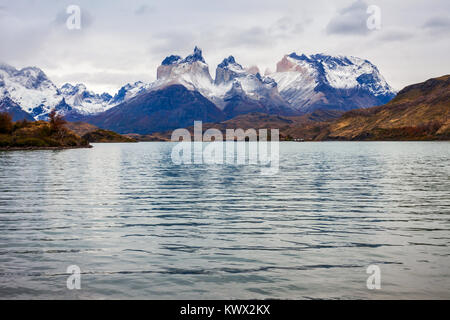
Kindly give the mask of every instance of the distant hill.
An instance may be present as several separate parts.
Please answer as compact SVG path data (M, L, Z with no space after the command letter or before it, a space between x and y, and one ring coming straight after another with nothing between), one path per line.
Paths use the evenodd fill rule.
M124 136L112 131L108 130L101 129L91 124L83 122L66 122L65 127L74 132L81 137L86 140L93 143L96 142L108 143L115 142L136 142L137 140L133 138Z
M98 129L93 131L89 132L82 136L82 138L90 142L95 143L110 143L131 142L137 142L137 140L130 137L124 136L109 130Z
M95 131L99 129L98 127L91 124L79 121L77 122L67 122L65 125L65 127L72 131L76 133L77 135L82 136L88 133Z
M280 129L280 140L288 140L292 139L290 131L299 126L303 127L308 126L316 125L319 123L326 123L337 118L343 114L343 112L334 110L315 110L317 111L300 116L287 116L273 115L255 112L237 116L232 119L220 122L214 123L211 122L202 124L203 132L210 128L215 128L219 130L224 134L226 133L226 129L241 129L245 130L253 128L254 129ZM158 132L147 135L127 135L139 140L146 141L170 141L172 132L172 130L162 132ZM193 134L193 125L186 128Z
M319 134L313 138L317 140L425 140L450 139L450 74L437 78L430 79L424 82L404 87L392 101L382 106L350 111L320 130Z

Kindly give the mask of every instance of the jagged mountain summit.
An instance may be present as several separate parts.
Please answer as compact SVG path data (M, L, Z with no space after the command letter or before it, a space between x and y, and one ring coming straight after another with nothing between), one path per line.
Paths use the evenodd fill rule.
M97 113L102 112L106 110L110 107L109 103L113 97L107 93L99 94L94 93L93 91L89 91L84 84L73 85L66 83L60 88L60 92L64 98L64 102L73 108L78 112L84 114Z
M318 109L331 109L344 111L359 108L365 108L385 104L395 97L396 93L394 89L388 85L376 66L366 60L355 57L335 56L317 54L309 56L294 53L284 56L278 63L276 72L269 75L277 82L281 96L289 102L294 108L302 113L311 112Z
M292 115L296 113L294 109L281 97L278 91L277 83L271 78L262 76L256 67L246 69L236 62L234 56L229 56L218 65L216 70L215 85L223 88L224 94L216 98L223 101L223 109L226 115L231 118L237 115L253 112L259 112L271 114L277 114Z
M202 55L202 51L196 46L192 54L183 59L180 56L172 55L165 58L157 70L157 81L152 85L152 89L160 89L169 85L178 84L182 85L188 89L198 91L203 95L208 97L212 95L214 90L213 81L209 72L209 68Z

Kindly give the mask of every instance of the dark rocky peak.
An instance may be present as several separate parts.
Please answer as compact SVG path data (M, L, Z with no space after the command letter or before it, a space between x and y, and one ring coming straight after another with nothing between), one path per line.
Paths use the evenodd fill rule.
M180 56L176 55L171 55L167 57L162 61L162 65L170 65L178 63L183 59Z
M182 62L189 63L200 61L204 63L206 63L202 55L202 50L196 46L195 45L194 51L192 54L187 56Z
M230 65L236 65L242 68L242 66L236 62L234 57L230 55L229 57L224 59L218 66L220 68L225 68L229 66Z

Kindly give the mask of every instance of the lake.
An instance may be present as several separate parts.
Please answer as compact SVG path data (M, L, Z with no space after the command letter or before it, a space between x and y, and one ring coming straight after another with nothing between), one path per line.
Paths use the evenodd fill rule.
M262 175L257 165L174 165L170 157L173 143L152 142L132 144L94 144L94 149L0 152L0 299L72 299L254 299L284 298L291 299L368 299L425 298L450 299L450 142L281 142L279 172L274 175ZM70 264L81 268L81 290L69 290L66 285ZM380 267L381 289L369 290L366 284L370 264Z

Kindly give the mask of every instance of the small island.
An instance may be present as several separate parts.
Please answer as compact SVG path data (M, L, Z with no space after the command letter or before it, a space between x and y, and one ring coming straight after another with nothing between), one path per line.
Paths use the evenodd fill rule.
M25 119L19 121L13 122L11 115L5 112L0 113L0 150L24 150L49 149L91 148L92 147L87 139L81 137L65 127L66 122L62 116L53 111L49 115L49 121L30 121Z

